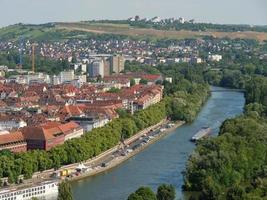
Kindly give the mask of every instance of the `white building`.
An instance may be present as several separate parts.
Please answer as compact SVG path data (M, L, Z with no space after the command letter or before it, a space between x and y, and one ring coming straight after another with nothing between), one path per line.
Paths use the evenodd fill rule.
M208 60L211 61L220 62L218 61L222 60L222 55L214 54L216 55L210 55L208 56Z
M90 68L89 73L90 77L96 77L100 75L102 77L104 77L104 63L102 59L100 60L96 60L92 62Z
M153 18L152 17L151 22L156 23L157 23L161 22L161 18L157 16Z
M61 83L60 78L59 76L53 75L52 79L52 83L53 85L57 85Z
M81 67L81 71L82 73L86 73L87 71L87 64L81 64L80 69Z
M74 81L73 79L70 83L76 87L80 88L83 84L87 82L87 78L86 75L76 75Z
M165 80L170 83L174 82L173 81L172 77L166 77Z
M202 63L202 59L198 57L192 57L191 59L191 63L197 64Z
M21 119L15 120L17 119L0 119L0 131L8 130L17 129L27 126L27 123Z
M33 82L36 82L43 83L41 82L50 83L50 79L49 75L42 73L33 73L35 74L30 74L26 75L26 82L29 84Z
M34 74L20 75L15 75L10 77L7 81L10 82L10 81L15 82L21 84L29 84L34 82L43 83L48 83L48 85L51 81L49 75L42 73L32 73Z
M183 23L181 24L185 23L185 19L182 17L181 17L178 19L179 23Z
M70 70L68 71L64 71L60 72L59 78L60 76L60 82L62 83L69 82L75 79L75 77L74 70Z

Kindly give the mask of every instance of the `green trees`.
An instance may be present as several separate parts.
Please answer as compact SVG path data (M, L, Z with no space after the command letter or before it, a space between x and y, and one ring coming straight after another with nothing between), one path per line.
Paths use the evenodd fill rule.
M59 185L58 193L58 197L57 200L73 200L73 198L70 184L68 182L64 181L65 182L61 182Z
M120 90L121 89L113 87L107 92L112 93L118 93Z
M145 79L142 79L138 82L141 84L145 85L149 82Z
M133 193L128 197L128 200L157 200L156 196L152 190L150 189L152 188L146 187L141 187Z
M129 195L128 200L174 200L176 195L174 186L170 185L162 184L164 185L160 185L157 190L157 194L156 194L148 187L141 187L133 193Z
M61 71L65 70L69 68L69 64L67 60L66 59L60 60L54 60L42 57L38 55L37 55L35 59L36 63L36 70L39 72L45 72L51 75L53 74L57 74ZM6 65L14 69L19 62L19 53L14 51L10 51L8 52L1 52L0 55L0 65ZM24 57L23 55L23 68L26 69L31 69L31 60L29 55L25 55ZM12 73L8 73L7 76L14 75Z
M175 189L173 185L169 185L163 184L164 185L160 185L157 190L157 199L160 200L174 200L175 198Z
M235 187L231 187L227 192L226 198L229 200L241 200L245 199L245 192L243 188L239 186L233 186Z
M209 91L209 86L205 84L200 84L192 83L188 82L184 87L182 91L181 88L174 89L173 90L168 92L172 93L172 95L168 95L171 97L166 99L168 107L168 115L174 120L183 120L188 122L192 122L195 118L200 109L203 104L207 99L210 94ZM188 83L190 86L189 88L187 85Z
M195 151L189 158L184 176L184 184L183 189L191 191L201 191L200 199L251 199L252 197L256 199L261 199L267 195L266 191L267 173L263 172L267 165L267 136L266 107L262 104L261 98L256 97L255 92L251 90L246 90L246 97L251 98L250 102L257 101L261 103L252 103L246 105L244 115L231 119L226 120L222 125L218 137L202 141L197 147Z
M136 84L134 79L131 79L130 82L130 86L134 86Z
M254 103L254 102L262 104L263 106L267 106L267 78L262 76L254 76L256 77L252 77L250 81L246 84L246 91L245 95L246 99L246 103Z

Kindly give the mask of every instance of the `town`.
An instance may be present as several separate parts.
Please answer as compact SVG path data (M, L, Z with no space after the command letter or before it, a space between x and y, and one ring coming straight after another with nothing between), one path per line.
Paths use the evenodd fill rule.
M126 110L132 113L141 109L144 109L151 105L158 103L162 98L163 94L163 87L157 83L163 80L161 75L154 75L138 73L122 74L115 74L108 76L104 76L100 82L94 82L87 83L86 79L83 81L75 76L74 70L61 72L55 84L49 84L46 80L46 76L40 73L37 73L24 76L17 76L17 78L2 79L0 88L1 98L1 116L0 127L1 131L0 138L1 145L0 150L8 149L14 152L21 152L34 149L39 149L48 150L57 145L64 143L64 141L80 136L95 128L102 127L113 119L118 117L117 110L122 109ZM93 63L92 69L92 73L98 76L101 74L101 63L99 61ZM114 62L113 71L121 72L124 67L124 62Z
M18 24L2 29L4 38L0 38L0 129L0 200L6 200L16 195L28 200L32 197L42 197L52 191L57 195L60 185L108 171L142 151L168 134L179 137L173 147L176 155L177 145L183 161L182 171L186 165L187 159L194 164L194 157L183 156L194 151L190 140L204 148L220 137L215 133L221 126L230 129L222 122L237 115L261 121L265 118L266 108L266 41L260 40L207 36L196 38L175 39L171 37L134 36L113 34L99 34L58 29L58 22L39 25ZM129 25L131 29L139 28L161 30L179 30L180 26L201 33L201 26L225 28L226 25L199 24L181 17L163 19L159 17L145 18L136 16L120 21L91 21L79 22L79 25L97 24L101 27L110 26L116 27ZM187 190L192 190L190 170L183 177L189 181L183 184ZM37 34L4 34L8 28ZM228 25L224 31L228 31L232 28L250 30L254 27ZM161 150L152 156L151 164L160 157ZM38 33L48 31L45 36L38 38ZM148 163L143 163L134 173ZM265 27L256 27L262 31ZM187 124L180 129L177 127ZM204 112L198 115L203 108Z

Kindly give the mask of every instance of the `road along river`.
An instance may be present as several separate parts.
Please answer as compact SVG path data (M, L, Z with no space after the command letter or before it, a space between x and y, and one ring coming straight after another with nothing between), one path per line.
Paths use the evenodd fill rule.
M177 193L177 199L184 199L184 195L181 190L183 182L182 172L185 168L186 162L189 156L196 146L188 140L203 126L208 126L212 128L213 136L217 134L221 124L225 119L233 117L242 113L243 107L245 102L243 93L236 91L227 90L224 88L212 88L216 90L216 92L212 92L212 95L204 106L194 122L180 127L157 142L153 144L121 165L106 172L106 173L91 177L86 178L72 183L72 187L75 200L126 200L129 194L141 186L150 186L155 190L160 184L165 183L172 184L176 187Z

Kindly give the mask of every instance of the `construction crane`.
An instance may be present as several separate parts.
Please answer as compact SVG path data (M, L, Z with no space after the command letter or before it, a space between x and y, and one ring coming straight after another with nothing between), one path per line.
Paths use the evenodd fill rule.
M35 73L35 48L37 45L38 44L34 43L31 45L32 49L32 72Z
M20 36L19 41L19 57L20 55L19 62L19 66L18 64L19 69L22 69L23 61L23 53L24 45L23 38L24 40L23 36Z

